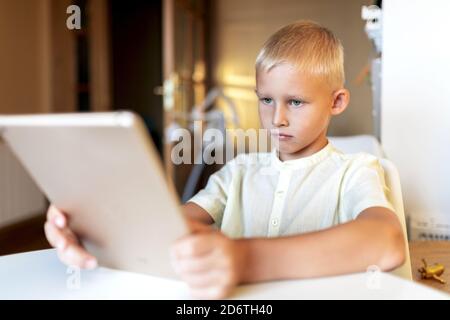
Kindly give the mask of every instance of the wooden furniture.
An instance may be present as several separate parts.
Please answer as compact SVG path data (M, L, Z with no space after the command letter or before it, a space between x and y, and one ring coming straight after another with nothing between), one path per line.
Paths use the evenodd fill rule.
M414 281L418 282L431 287L450 293L450 241L414 241L409 243L409 246L411 258L412 272ZM447 282L442 284L435 280L421 279L418 269L423 266L422 259L424 258L429 266L435 263L440 263L444 265L446 270L444 272L441 277Z

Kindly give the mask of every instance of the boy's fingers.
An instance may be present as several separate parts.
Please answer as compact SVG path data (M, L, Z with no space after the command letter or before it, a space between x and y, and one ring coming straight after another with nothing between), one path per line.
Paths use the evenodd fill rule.
M59 229L51 222L46 222L44 226L44 229L46 237L49 242L53 247L63 249L68 243L70 239L68 238L67 234L64 233L63 230Z
M199 234L195 235L190 235L179 240L175 242L172 248L172 254L177 258L186 258L188 257L204 255L210 252L214 249L214 246L212 245L211 236L210 234Z
M54 224L50 222L46 222L44 227L47 238L49 242L53 247L57 248L58 255L60 259L64 264L69 265L77 266L81 268L85 268L90 269L95 268L97 264L96 259L86 251L83 247L79 245L78 241L73 233L67 228L63 229L58 229Z
M58 249L57 252L60 260L65 264L71 266L75 266L86 269L92 269L97 266L97 262L96 258L91 255L82 247L78 244L72 243L62 250Z
M190 273L202 273L211 270L214 266L216 264L217 258L215 254L207 254L194 258L181 258L177 259L173 262L175 271L179 274Z
M47 221L50 221L54 223L57 227L62 228L66 226L67 220L65 214L63 213L53 205L51 205L48 210L47 213Z

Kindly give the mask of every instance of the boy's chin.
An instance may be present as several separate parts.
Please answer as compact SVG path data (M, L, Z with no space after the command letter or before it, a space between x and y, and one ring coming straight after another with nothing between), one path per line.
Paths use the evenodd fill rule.
M296 142L292 141L280 141L275 144L275 148L278 152L287 156L295 156L300 154L307 148L307 144L303 145L297 141Z
M282 142L275 146L276 150L280 153L282 153L288 155L294 155L301 151L304 148L302 148L297 145L291 145Z

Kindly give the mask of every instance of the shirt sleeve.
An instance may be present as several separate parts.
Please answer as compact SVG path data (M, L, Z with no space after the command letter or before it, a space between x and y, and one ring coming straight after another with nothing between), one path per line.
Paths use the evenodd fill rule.
M210 176L204 189L201 190L188 201L196 204L208 212L213 219L216 225L220 226L227 201L229 189L232 178L232 171L231 167L233 161L230 161L219 170Z
M343 184L342 203L342 210L349 220L356 219L361 212L371 207L384 207L394 211L392 204L388 201L388 195L390 191L386 185L385 180L384 171L377 158L367 154L361 154L352 164L345 176Z

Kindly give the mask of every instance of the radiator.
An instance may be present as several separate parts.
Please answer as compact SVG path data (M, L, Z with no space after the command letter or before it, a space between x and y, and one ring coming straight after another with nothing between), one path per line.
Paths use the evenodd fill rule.
M0 138L0 228L43 213L46 211L47 203L46 198L7 146Z

